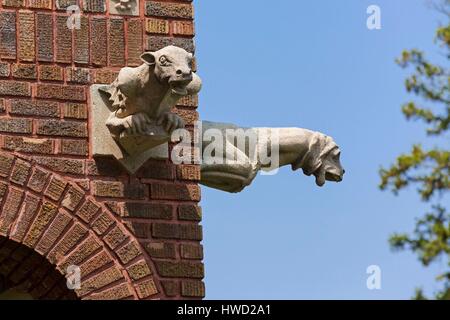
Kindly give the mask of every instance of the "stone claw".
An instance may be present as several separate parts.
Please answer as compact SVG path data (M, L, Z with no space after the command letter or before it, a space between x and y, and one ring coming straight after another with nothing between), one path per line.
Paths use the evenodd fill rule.
M134 135L143 135L145 134L147 130L147 124L148 126L151 122L151 121L149 117L146 113L138 113L131 115L123 119L124 121L123 123L124 129L127 134Z
M166 112L168 113L164 113L158 120L157 123L158 125L162 125L165 130L169 133L171 133L175 130L177 129L184 128L185 127L185 123L183 119L177 115L169 112Z

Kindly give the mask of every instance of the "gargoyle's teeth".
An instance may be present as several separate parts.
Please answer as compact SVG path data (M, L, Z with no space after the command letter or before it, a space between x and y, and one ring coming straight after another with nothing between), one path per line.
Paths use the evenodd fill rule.
M172 87L172 92L179 95L187 95L188 93L186 88L178 88L174 87L173 89Z

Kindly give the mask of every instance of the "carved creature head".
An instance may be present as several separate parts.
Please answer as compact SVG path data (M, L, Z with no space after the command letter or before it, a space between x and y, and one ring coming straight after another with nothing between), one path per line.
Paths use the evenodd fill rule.
M316 132L311 139L308 152L298 161L292 165L293 171L302 167L304 174L309 176L314 174L317 186L323 186L326 181L341 182L345 171L342 166L340 160L340 149L331 137Z
M201 79L192 71L193 55L185 50L175 46L169 46L155 52L146 52L141 55L141 59L148 65L154 69L154 73L159 82L163 84L168 84L173 93L177 95L184 96L190 94L194 94L200 91L201 87Z

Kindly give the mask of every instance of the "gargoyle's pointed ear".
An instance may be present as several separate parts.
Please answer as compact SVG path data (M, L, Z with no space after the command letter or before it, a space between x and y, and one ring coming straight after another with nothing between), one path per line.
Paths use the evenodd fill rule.
M151 52L144 52L140 57L142 61L148 65L154 65L156 60L156 59L153 53Z

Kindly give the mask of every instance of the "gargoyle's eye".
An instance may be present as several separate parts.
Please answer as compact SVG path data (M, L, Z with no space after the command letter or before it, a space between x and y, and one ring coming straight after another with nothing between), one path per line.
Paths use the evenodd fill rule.
M169 64L170 62L167 58L166 56L161 56L159 59L160 64L163 66L165 66Z

